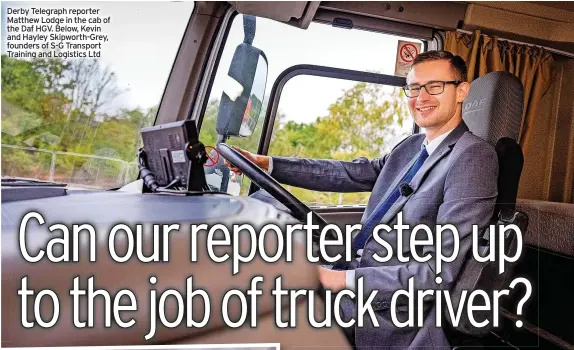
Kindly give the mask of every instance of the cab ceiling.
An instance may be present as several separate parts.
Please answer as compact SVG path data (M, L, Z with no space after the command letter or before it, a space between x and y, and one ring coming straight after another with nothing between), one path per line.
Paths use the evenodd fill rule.
M505 39L516 40L574 53L574 2L555 2L537 1L529 2L501 1L473 2L451 1L392 1L388 2L356 1L285 1L281 2L251 1L232 1L231 3L239 13L248 14L280 21L304 29L314 20L325 22L342 19L356 27L381 31L381 26L390 23L399 23L404 26L410 26L405 32L396 34L423 33L424 29L454 30L458 29L470 31L478 29L489 35L496 35Z
M512 1L504 2L491 1L487 2L468 2L462 29L470 30L479 29L486 33L508 39L521 41L533 44L545 46L564 51L574 53L574 8L573 3L563 2L518 2Z

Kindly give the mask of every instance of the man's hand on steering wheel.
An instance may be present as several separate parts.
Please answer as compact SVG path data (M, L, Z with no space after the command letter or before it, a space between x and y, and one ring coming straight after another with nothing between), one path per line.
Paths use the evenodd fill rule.
M312 225L316 225L317 229L312 230L312 240L314 244L315 251L318 251L318 244L322 231L328 224L323 218L298 199L265 171L269 165L269 157L259 155L255 155L235 147L230 146L224 143L220 143L218 147L220 154L226 159L226 163L231 169L235 168L234 172L244 173L248 178L272 196L290 210L293 217L302 222L307 222L310 217ZM327 239L337 240L336 236L330 229L325 232ZM340 246L334 250L340 250ZM336 254L329 254L333 256Z
M236 146L230 146L234 149L250 160L253 163L265 171L267 171L269 167L269 156L254 154L244 150ZM225 159L224 164L233 172L237 175L242 175L242 171L238 168Z

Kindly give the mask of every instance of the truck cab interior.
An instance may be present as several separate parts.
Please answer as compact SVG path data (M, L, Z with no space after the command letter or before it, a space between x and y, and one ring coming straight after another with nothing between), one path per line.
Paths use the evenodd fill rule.
M517 288L500 308L501 326L476 330L464 316L458 327L444 326L452 348L511 348L574 349L574 167L574 92L569 83L574 80L574 4L570 2L466 2L462 1L314 2L196 1L181 37L159 104L149 125L165 125L188 120L195 122L199 142L208 147L210 165L204 167L206 193L180 197L145 192L142 179L125 174L116 188L84 190L53 184L2 179L2 345L8 347L35 346L69 346L144 345L148 327L105 327L103 315L97 315L95 326L80 329L64 318L50 328L20 326L20 289L23 276L28 276L32 289L49 289L61 296L60 315L72 315L69 291L74 277L96 277L98 286L112 293L129 287L139 300L148 298L151 276L157 276L157 291L173 288L184 292L189 275L216 300L232 288L246 288L254 274L271 281L280 274L287 289L321 290L316 266L305 260L303 247L294 247L295 261L269 264L257 259L243 267L242 273L233 276L228 265L205 260L189 263L189 224L202 222L263 224L268 219L280 224L304 220L309 212L322 224L351 225L360 222L369 193L320 193L281 185L231 147L237 146L257 154L303 157L323 157L342 160L379 156L403 138L421 131L409 116L401 90L406 78L396 71L401 42L410 42L417 51L448 50L466 59L471 92L463 106L463 118L473 133L496 147L500 169L499 192L493 223L515 224L523 230L522 255L503 276L470 259L453 287L453 293L479 288L489 290L504 288L517 276L528 279L533 287L527 302L521 302L526 291ZM90 223L105 233L116 223L181 223L182 230L170 237L169 263L144 264L135 260L119 264L109 258L106 241L98 241L97 264L83 257L77 262L54 264L44 259L30 265L18 249L21 219L30 211L41 213L48 223ZM225 326L220 306L214 305L208 327L156 328L153 344L203 344L280 343L282 348L352 348L353 344L338 327L312 328L306 317L311 303L320 310L323 300L297 300L297 327L278 328L275 324L273 299L267 292L258 303L258 328L242 327L235 329ZM37 252L52 237L45 226L33 225L29 250ZM3 126L2 153L31 148L30 144L16 144ZM129 316L147 326L151 308L145 304ZM232 95L242 95L242 89L253 95L248 105L238 106ZM243 170L243 177L233 175L224 164L224 158ZM3 79L2 119L13 111L4 106L9 99ZM508 252L516 251L516 237L508 237ZM195 305L193 314L200 315L203 305ZM313 111L312 102L325 105ZM17 169L4 161L3 169ZM286 304L284 320L291 319ZM247 61L251 74L243 74ZM265 281L264 291L274 286Z

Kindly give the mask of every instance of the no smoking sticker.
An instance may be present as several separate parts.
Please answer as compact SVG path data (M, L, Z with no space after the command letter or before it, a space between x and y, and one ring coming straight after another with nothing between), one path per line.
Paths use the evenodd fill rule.
M405 76L407 75L411 65L415 58L420 52L421 48L421 44L419 43L413 42L399 41L398 44L397 54L395 68L395 75L400 76Z
M400 47L400 55L402 60L406 62L412 62L418 53L418 49L412 44L407 43Z

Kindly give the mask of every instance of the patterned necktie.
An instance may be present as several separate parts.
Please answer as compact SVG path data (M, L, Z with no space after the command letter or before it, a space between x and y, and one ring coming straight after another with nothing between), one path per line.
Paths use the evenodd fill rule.
M385 201L378 206L373 212L355 239L355 252L363 248L368 238L371 234L375 227L382 219L387 212L401 195L401 186L404 184L408 184L419 170L429 155L425 147L423 147L416 161L407 174Z

